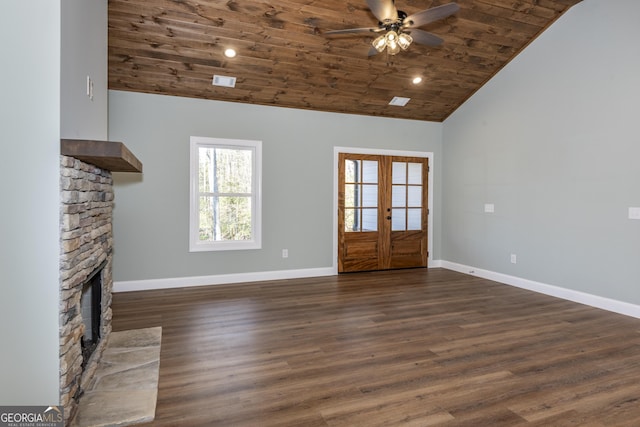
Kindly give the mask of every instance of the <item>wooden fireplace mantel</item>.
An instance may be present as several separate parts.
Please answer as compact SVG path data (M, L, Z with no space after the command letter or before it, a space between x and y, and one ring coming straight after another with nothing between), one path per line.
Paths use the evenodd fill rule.
M89 140L61 139L61 154L67 156L76 158L84 162L92 164L100 168L114 172L133 172L142 173L143 165L127 148L122 142Z

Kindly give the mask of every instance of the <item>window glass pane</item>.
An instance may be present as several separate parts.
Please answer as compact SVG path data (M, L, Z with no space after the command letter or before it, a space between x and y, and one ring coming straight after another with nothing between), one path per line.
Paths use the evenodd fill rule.
M392 184L406 184L406 162L393 162L392 167Z
M252 161L252 151L245 149L238 149L216 148L213 160L213 167L216 172L216 180L214 183L213 192L220 193L251 193Z
M392 209L392 231L402 231L406 230L406 209Z
M377 209L362 209L362 231L377 231Z
M410 186L407 188L408 192L408 206L413 207L422 207L422 186Z
M199 199L199 230L198 237L200 241L214 241L214 218L213 214L214 210L214 198L212 197L201 196Z
M367 207L376 207L378 204L378 185L363 185L362 188L363 193L363 197L362 206Z
M248 197L228 197L219 197L218 206L218 220L216 224L216 233L213 239L217 241L234 240L250 240L252 232L251 227L251 199Z
M345 209L345 231L348 232L359 231L357 226L356 223L356 217L355 213L359 211L352 209Z
M360 186L352 184L345 184L345 207L354 207L359 206L359 198L357 192Z
M421 230L421 209L409 209L408 212L408 224L407 229L410 230Z
M249 197L200 197L199 241L212 241L245 240L251 239L251 209Z
M422 163L408 163L408 184L415 184L422 185Z
M378 161L362 161L363 173L363 177L362 182L369 183L378 183Z
M392 185L392 207L406 207L406 185Z
M353 183L358 181L359 169L359 160L351 160L347 159L345 162L345 182Z
M209 147L198 147L199 173L199 192L213 192L213 172L212 161L214 154L214 149Z

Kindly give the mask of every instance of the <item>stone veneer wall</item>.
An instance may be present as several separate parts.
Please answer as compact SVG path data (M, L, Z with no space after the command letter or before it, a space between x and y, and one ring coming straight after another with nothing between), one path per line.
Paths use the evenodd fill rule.
M111 329L111 306L113 282L112 277L112 254L113 248L112 225L112 214L114 197L111 171L104 170L71 157L61 155L60 160L61 171L60 186L60 196L61 200L60 221L61 248L60 261L60 405L64 406L64 413L67 421L73 418L77 409L78 399L84 389L89 388ZM101 336L98 346L83 370L82 366L81 337L85 334L80 307L80 299L83 285L103 263L102 278L102 291Z

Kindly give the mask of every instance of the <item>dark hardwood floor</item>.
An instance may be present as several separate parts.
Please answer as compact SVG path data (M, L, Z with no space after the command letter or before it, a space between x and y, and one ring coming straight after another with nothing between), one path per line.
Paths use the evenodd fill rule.
M493 426L640 426L640 320L442 269L420 269L222 286L115 294L113 300L113 329L118 330L163 326L158 402L155 421L144 426Z

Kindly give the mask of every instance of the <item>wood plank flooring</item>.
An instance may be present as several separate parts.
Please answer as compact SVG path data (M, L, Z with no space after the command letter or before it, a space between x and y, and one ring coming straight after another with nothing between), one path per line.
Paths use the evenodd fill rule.
M163 326L158 400L155 421L144 426L627 426L640 426L640 320L442 269L419 269L207 287L114 294L113 303L113 330Z

